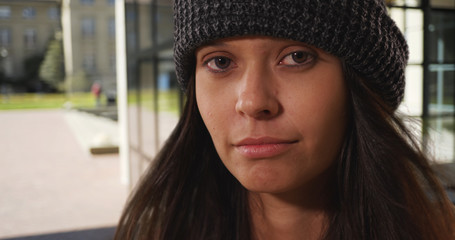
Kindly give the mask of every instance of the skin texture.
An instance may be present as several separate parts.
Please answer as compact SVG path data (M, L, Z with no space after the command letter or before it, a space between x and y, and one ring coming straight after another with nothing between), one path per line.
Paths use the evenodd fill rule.
M347 126L347 93L341 63L337 58L316 48L294 41L265 37L239 37L220 40L199 48L196 52L196 98L202 118L211 136L218 154L226 167L251 194L251 200L253 223L257 239L291 239L305 233L310 239L317 238L323 226L324 213L330 192L331 177L334 173L331 167L338 157ZM309 225L308 229L297 228L303 223Z

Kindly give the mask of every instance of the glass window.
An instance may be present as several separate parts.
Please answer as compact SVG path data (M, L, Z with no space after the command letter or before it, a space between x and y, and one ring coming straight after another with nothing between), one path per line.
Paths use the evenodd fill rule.
M26 49L33 49L36 47L37 43L37 31L34 29L25 29L24 32L24 45Z
M80 3L84 5L93 5L94 4L94 0L80 0Z
M179 95L180 93L180 89L176 77L174 70L174 66L173 61L160 61L158 67L157 81L158 95L157 99L158 101L157 105L158 107L158 122L159 126L156 133L159 137L159 148L161 148L172 131L177 124L179 115L180 108L179 104L180 99Z
M96 71L96 59L94 55L85 55L83 59L83 63L82 64L84 69L86 73L95 73Z
M116 33L115 18L110 18L108 23L108 27L109 35L110 37L114 38Z
M454 84L455 80L455 64L431 64L430 67L430 84L429 88L430 98L430 113L434 114L438 114L455 113L455 108L454 102L455 92L454 93L455 86Z
M430 2L432 7L441 8L455 8L455 0L431 0Z
M430 19L430 23L428 27L429 31L429 36L430 42L428 47L430 48L429 52L429 56L430 62L435 63L433 62L444 63L448 62L455 63L455 44L455 12L449 11L431 11Z
M133 4L126 3L125 7L126 13L126 33L128 60L128 103L130 137L129 142L131 151L145 157L142 159L130 159L131 168L148 164L154 157L175 126L181 109L181 93L176 80L172 55L173 29L172 13L172 0L141 0ZM131 176L133 182L138 178Z
M431 10L429 16L428 35L429 39L427 47L428 49L428 58L430 63L429 68L429 77L428 81L429 87L428 91L429 95L429 104L428 108L430 115L441 116L455 113L454 99L455 95L454 89L455 77L455 11L439 10Z
M161 5L157 6L157 13L156 11L157 17L155 18L157 21L158 34L157 37L158 44L168 41L172 39L173 39L173 11L172 6L169 2L167 5Z
M136 24L136 19L137 15L135 9L131 4L127 4L125 7L126 33L126 37L127 51L131 53L134 52L137 46L137 36L135 28Z
M446 116L444 117L430 118L426 120L425 128L427 132L424 136L423 142L425 143L425 147L430 154L434 156L437 164L442 164L438 167L444 167L447 169L442 171L453 175L453 168L448 168L446 167L452 165L455 158L455 137L454 132L455 122L455 118L450 116ZM448 163L451 165L446 165ZM436 167L439 165L435 165Z
M388 5L397 6L402 6L417 7L421 5L421 0L386 0L386 2Z
M0 19L7 19L11 17L11 8L8 6L0 6Z
M115 0L107 0L108 4L111 5L115 5Z
M396 7L392 7L390 10L390 14L400 29L404 34L408 42L409 48L410 49L409 64L423 64L423 11L419 9L408 9Z
M7 28L1 28L0 31L0 46L5 47L10 45L11 43L11 30Z
M116 71L116 57L117 56L113 55L111 57L110 55L109 62L110 68L113 73L117 72Z
M423 65L408 65L406 69L406 84L405 91L404 100L400 107L400 111L408 115L413 116L421 116L423 112L422 110L423 102Z
M31 7L26 7L25 9L24 7L22 14L23 18L28 19L32 19L36 17L36 12L35 8Z
M410 55L409 58L409 64L423 64L423 34L424 36L423 29L423 11L419 9L408 9L404 12L406 12L406 16L405 23L406 21L405 35L408 42Z
M81 26L82 36L85 37L93 37L95 34L95 19L90 17L86 18L83 18L81 21Z
M159 127L158 116L156 113L157 100L156 91L156 84L154 76L156 75L154 64L153 62L142 62L139 66L139 70L138 81L139 79L138 97L140 105L136 106L141 110L139 117L140 121L139 127L141 132L136 135L139 136L139 146L142 150L143 155L150 159L153 159L158 150L159 142L159 136L157 132Z
M52 7L48 9L48 15L49 19L53 20L57 20L60 16L59 9L56 7Z

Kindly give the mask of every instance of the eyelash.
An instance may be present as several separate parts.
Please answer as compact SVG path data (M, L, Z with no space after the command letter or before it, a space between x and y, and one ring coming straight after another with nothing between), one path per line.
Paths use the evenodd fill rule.
M279 65L283 65L291 67L299 67L314 63L317 58L317 54L310 52L301 50L299 51L295 51L290 53L286 55L280 60ZM286 64L285 61L288 57L289 58L296 64ZM295 56L300 57L304 57L304 61L300 62L298 62L295 58ZM303 56L297 56L297 54L303 54Z
M307 51L299 50L301 51L295 51L290 53L286 55L279 61L279 65L282 65L290 67L299 67L306 66L306 65L314 63L317 58L317 54ZM233 62L229 57L221 56L215 56L203 62L203 65L210 71L214 73L222 73L228 71L230 67L232 67ZM300 57L296 55L299 54L303 54L303 56L299 56L305 58L303 62L299 62L298 63L294 56ZM214 61L227 61L228 66L224 67L220 67L220 65L216 62ZM285 60L290 57L295 64L287 64L286 65ZM211 66L212 63L215 66Z
M219 73L226 72L232 63L233 63L231 59L227 57L223 56L215 56L203 62L203 65L210 71L214 73ZM228 62L227 61L228 66L222 69L215 61L217 60L227 60ZM214 68L210 66L211 62L215 62L212 64L217 65L215 66L219 69L214 69Z

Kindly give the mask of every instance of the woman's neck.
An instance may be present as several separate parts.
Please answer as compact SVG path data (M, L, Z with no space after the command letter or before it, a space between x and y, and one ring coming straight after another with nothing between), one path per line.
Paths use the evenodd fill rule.
M279 194L265 193L250 193L249 197L251 214L253 238L255 240L295 240L299 239L312 240L316 240L321 239L329 218L331 194L332 190L327 182L324 184L315 184L308 188L301 189L291 192Z
M273 196L265 196L262 193L259 201L251 204L253 234L255 235L252 239L259 240L295 240L300 239L315 240L319 239L322 234L325 222L327 218L326 213L323 209L317 208L307 208L278 199Z

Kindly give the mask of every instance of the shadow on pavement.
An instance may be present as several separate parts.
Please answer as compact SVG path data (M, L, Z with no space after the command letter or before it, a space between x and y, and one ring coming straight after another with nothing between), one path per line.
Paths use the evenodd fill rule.
M31 236L19 237L3 239L4 240L113 240L115 232L115 227L107 227L105 228L101 228L85 230L66 232L47 234Z

